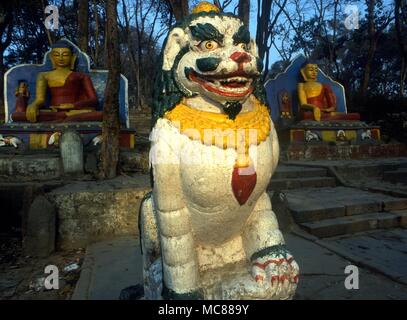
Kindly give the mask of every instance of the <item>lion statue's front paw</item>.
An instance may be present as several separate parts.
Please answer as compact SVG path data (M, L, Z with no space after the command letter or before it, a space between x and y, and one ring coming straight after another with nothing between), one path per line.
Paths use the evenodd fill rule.
M273 292L275 297L281 299L292 297L296 289L299 278L299 267L293 257L286 248L285 245L277 245L275 246L264 249L253 255L251 272L253 277L257 283L270 288Z

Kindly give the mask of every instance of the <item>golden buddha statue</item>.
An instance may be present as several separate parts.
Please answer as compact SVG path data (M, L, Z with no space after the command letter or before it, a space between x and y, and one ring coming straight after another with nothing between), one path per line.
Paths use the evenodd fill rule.
M323 120L360 120L360 115L357 113L349 113L337 112L336 96L328 84L323 84L317 81L318 71L318 64L307 63L300 71L305 82L299 83L297 87L298 93L300 112L302 119L309 120L314 120L318 121Z
M28 121L32 122L55 121L98 121L102 120L102 111L96 111L97 101L97 96L91 78L85 73L74 71L74 66L76 61L76 57L68 43L62 40L55 43L52 47L50 54L53 70L39 73L36 82L36 94L35 99L25 110L17 109L12 115L13 121ZM47 92L50 94L50 107L45 107Z

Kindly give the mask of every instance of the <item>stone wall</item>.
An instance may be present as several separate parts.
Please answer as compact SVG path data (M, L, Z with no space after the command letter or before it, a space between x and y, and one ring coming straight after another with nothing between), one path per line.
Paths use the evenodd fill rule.
M68 179L65 172L65 177L60 155L56 152L25 154L6 153L0 154L0 183L5 182L47 182L55 180ZM149 173L149 160L148 156L149 148L148 140L140 142L136 149L123 149L120 153L120 160L119 165L122 172L140 172ZM97 157L98 157L97 150L91 150L84 153L83 165L85 171L82 178L89 180L89 178L96 175L98 162ZM81 179L81 174L76 174L74 179Z
M60 249L72 249L82 247L86 247L89 243L110 238L119 235L138 235L138 213L141 201L145 194L150 191L148 175L139 175L136 177L124 177L122 176L112 180L103 181L81 182L72 183L56 189L46 195L50 202L54 204L57 214L57 247Z
M38 154L24 155L4 154L0 156L0 176L1 180L12 181L14 182L19 181L29 181L38 180L40 181L56 179L61 177L62 168L61 167L60 158L58 154Z

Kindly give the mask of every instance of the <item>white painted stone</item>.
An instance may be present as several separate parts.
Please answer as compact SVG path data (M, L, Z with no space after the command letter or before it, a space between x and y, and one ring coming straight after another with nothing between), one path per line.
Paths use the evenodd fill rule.
M178 294L189 294L199 290L205 299L291 299L295 292L298 267L291 255L277 252L263 253L251 263L251 256L266 248L285 244L266 190L279 158L279 147L276 133L272 120L268 137L258 144L251 144L248 152L257 176L256 186L243 206L236 199L232 189L232 175L238 154L234 148L223 148L201 142L200 138L192 139L174 123L165 118L159 118L150 135L151 147L149 156L154 178L153 196L143 202L141 214L141 229L143 253L144 281L147 298L156 298L159 294L157 264L160 258L162 266L163 281L167 288ZM163 71L174 71L175 80L184 93L183 104L197 110L223 114L223 103L236 101L242 104L242 112L252 112L257 101L248 89L260 72L257 68L257 49L253 40L245 45L235 43L233 36L243 24L237 17L211 15L192 19L190 26L210 23L224 36L222 41L214 43L214 50L207 50L202 47L206 40L194 39L190 27L171 29L164 50ZM228 86L217 80L206 82L207 87L187 77L185 70L191 68L202 74L197 68L197 58L217 57L219 63L214 71L204 71L205 76L217 76L227 81L241 81L242 85ZM184 47L189 49L174 66L175 58ZM244 54L247 60L242 64L234 59L237 54ZM241 72L237 77L232 73L237 71ZM270 281L278 276L280 281Z
M63 133L62 136L60 146L60 153L62 161L63 169L64 173L69 175L74 174L83 174L84 166L83 145L81 137L76 131L70 130Z

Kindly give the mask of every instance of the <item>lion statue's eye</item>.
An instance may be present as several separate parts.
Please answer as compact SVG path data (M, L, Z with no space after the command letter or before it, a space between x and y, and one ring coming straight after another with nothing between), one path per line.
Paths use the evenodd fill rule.
M236 46L244 50L247 50L248 49L248 45L244 43L238 43Z
M219 45L216 41L210 40L205 40L207 41L202 41L199 45L200 49L205 50L213 50L219 47Z

